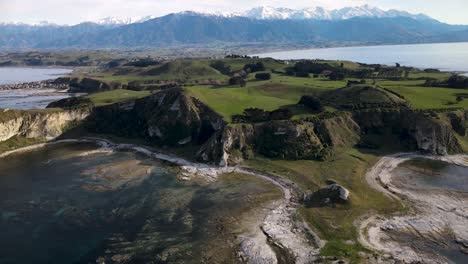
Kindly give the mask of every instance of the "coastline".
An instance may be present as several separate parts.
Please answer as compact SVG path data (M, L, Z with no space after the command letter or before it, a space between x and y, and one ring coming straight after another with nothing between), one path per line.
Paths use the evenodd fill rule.
M463 228L468 222L467 216L463 210L463 196L455 196L447 191L434 191L430 193L400 188L392 184L392 170L402 163L415 158L421 158L446 162L459 166L468 167L468 155L436 156L427 156L411 153L400 153L392 155L385 156L366 173L366 180L373 188L396 200L408 203L411 207L411 212L406 214L386 217L379 215L371 214L364 216L359 224L359 242L369 249L383 252L387 259L391 257L404 262L417 262L432 259L432 263L443 263L447 261L444 256L433 253L422 252L416 248L410 247L397 239L407 234L409 238L414 236L418 239L425 240L436 244L453 239L455 244L460 244L460 251L468 245L468 232Z
M408 66L420 69L429 68L437 68L443 72L464 73L468 73L468 69L464 63L463 58L464 53L458 54L456 55L452 54L451 59L460 60L455 64L463 65L460 67L456 66L452 68L453 61L448 65L440 64L440 60L436 59L431 62L424 62L425 65L416 65L417 57L411 63L408 58L401 55L405 54L404 49L412 48L416 47L421 48L439 45L468 45L468 42L455 42L441 43L423 43L403 44L399 43L393 44L384 44L340 46L326 47L316 47L305 49L295 49L257 53L250 55L262 58L270 57L275 59L288 60L320 59L329 60L355 61L355 62L371 64L393 65L398 62L403 66ZM382 54L389 53L382 51L386 48L398 48L400 53L392 55L392 60L386 61L381 54L379 59L374 59L371 57L367 57L367 60L363 58L359 58L350 53L351 55L345 53L345 51L349 51L355 49L362 49L355 52L361 54L367 54L363 49L373 50L380 49ZM341 53L341 54L334 56L334 52ZM412 55L410 51L405 52ZM311 54L315 51L318 54ZM441 49L447 53L446 49ZM310 57L306 53L311 53ZM443 54L438 54L440 58ZM325 51L328 54L324 55ZM434 52L432 57L435 56ZM346 56L352 56L347 58Z

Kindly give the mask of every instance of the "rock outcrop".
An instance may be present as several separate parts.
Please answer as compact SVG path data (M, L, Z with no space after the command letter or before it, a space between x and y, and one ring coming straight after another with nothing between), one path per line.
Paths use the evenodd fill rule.
M383 134L387 131L401 138L409 141L412 148L426 153L442 155L461 152L462 148L455 134L458 133L462 136L465 136L462 131L466 130L466 119L467 111L455 111L435 114L428 111L415 111L405 108L393 108L391 109L370 109L355 111L353 113L353 118L360 127L363 134Z
M56 84L69 84L70 92L83 93L90 93L106 91L125 88L122 84L102 81L97 79L90 78L64 77L60 77L53 82Z
M344 187L338 184L334 183L323 188L305 197L305 204L308 206L322 206L331 205L337 203L344 203L348 201L350 192Z
M187 95L179 88L172 88L141 99L116 104L102 107L96 107L93 112L87 125L89 129L98 132L112 133L124 136L133 136L142 137L149 141L158 145L177 146L192 144L193 145L201 145L214 135L218 131L222 131L225 125L222 117L197 99Z
M53 139L60 136L67 128L71 123L80 122L87 118L91 110L87 109L64 110L58 111L26 111L4 110L0 114L0 143L16 136L20 136L28 138L34 138Z
M219 161L221 165L228 164L236 164L245 159L249 159L255 152L267 157L293 160L302 159L322 159L327 154L327 150L334 147L352 146L358 142L360 131L359 127L352 119L350 113L343 113L334 117L317 122L297 121L284 120L251 124L238 124L226 127L223 131L220 131L203 145L197 155L199 160L206 162L213 161Z
M193 147L195 158L202 162L224 165L236 165L256 154L272 158L292 160L305 159L329 159L334 157L334 149L341 147L350 147L360 143L367 135L383 135L389 133L403 141L412 149L437 154L461 152L462 149L455 133L464 129L465 113L443 113L435 116L423 111L414 111L405 107L395 108L381 108L361 109L350 112L337 112L314 119L300 121L292 120L279 120L267 122L235 124L226 124L221 116L197 99L187 94L180 88L171 88L141 99L95 108L87 126L94 132L112 133L121 136L131 136L144 138L149 142L161 146L175 147L188 145ZM379 144L386 143L384 137Z

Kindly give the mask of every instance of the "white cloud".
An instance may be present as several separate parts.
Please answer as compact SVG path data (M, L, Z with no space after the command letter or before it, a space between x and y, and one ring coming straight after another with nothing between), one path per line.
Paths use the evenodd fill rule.
M119 17L129 17L151 15L160 15L187 10L202 11L220 11L229 12L242 11L253 7L265 5L279 7L299 8L321 6L328 8L338 8L346 6L368 4L386 9L393 8L416 12L422 12L441 20L452 23L463 23L468 24L468 16L464 15L467 8L466 0L389 0L293 0L287 1L279 0L156 0L0 0L0 21L12 21L33 22L46 21L72 24L87 20L94 20L108 16Z

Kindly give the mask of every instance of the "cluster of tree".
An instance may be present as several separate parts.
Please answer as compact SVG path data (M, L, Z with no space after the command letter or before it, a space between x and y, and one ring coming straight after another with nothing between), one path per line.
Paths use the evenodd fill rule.
M446 80L444 80L430 79L426 80L425 85L427 87L443 87L459 89L468 89L468 77L463 76L459 75L452 75L451 77Z
M270 80L271 78L271 74L269 73L257 73L255 76L256 79L259 80Z
M309 77L312 73L315 79L320 74L326 74L332 80L342 80L347 77L350 78L361 78L359 79L372 78L374 71L373 69L361 69L353 70L345 68L343 62L338 66L331 65L327 63L321 63L314 61L307 60L303 61L297 62L294 66L287 69L286 72L287 75L299 77Z
M322 112L324 109L321 101L319 98L312 96L302 96L298 103L300 105L306 106L308 108L316 112Z
M265 67L263 63L264 62L256 62L258 63L247 64L243 66L244 71L253 73L254 72L265 71Z
M156 65L160 64L160 62L151 58L142 58L144 59L140 59L126 63L124 66L143 67L147 67Z
M211 62L210 66L215 69L217 70L221 73L225 75L230 75L231 73L231 69L229 65L227 65L222 61L216 61L212 63Z
M346 77L344 72L340 71L333 71L333 72L329 74L329 79L332 80L336 81L337 80L344 80L345 78Z
M245 87L246 83L245 79L241 76L234 76L229 79L229 85L239 85L241 87Z
M293 115L291 111L287 108L283 108L272 111L266 111L262 109L256 108L248 108L244 110L243 115L232 115L232 123L254 123L270 121L275 120L286 120L291 119Z
M438 69L428 68L429 69L424 69L424 72L429 73L438 73L442 72Z
M385 68L381 67L378 72L378 77L385 78L398 78L402 77L403 73L405 70L398 67Z
M296 76L301 77L307 76L312 73L313 74L320 74L325 71L333 71L337 69L337 68L327 63L318 63L314 61L306 60L307 61L302 61L298 62L292 67L287 70L292 70Z

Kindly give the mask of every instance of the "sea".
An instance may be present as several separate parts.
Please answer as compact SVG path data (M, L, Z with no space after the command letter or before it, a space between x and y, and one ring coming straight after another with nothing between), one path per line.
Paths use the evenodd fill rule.
M46 107L51 102L72 96L67 93L59 93L55 90L47 89L36 90L32 89L24 90L25 89L3 90L0 87L0 109L41 109ZM72 72L72 69L48 68L0 67L0 86L21 83L42 81L50 79L54 79Z
M445 71L454 71L468 73L468 43L440 43L436 44L389 45L349 47L329 48L319 48L303 50L295 50L256 54L253 56L268 57L284 60L315 59L338 60L344 60L372 64L394 65L398 63L404 66L409 66L419 68L436 68Z

